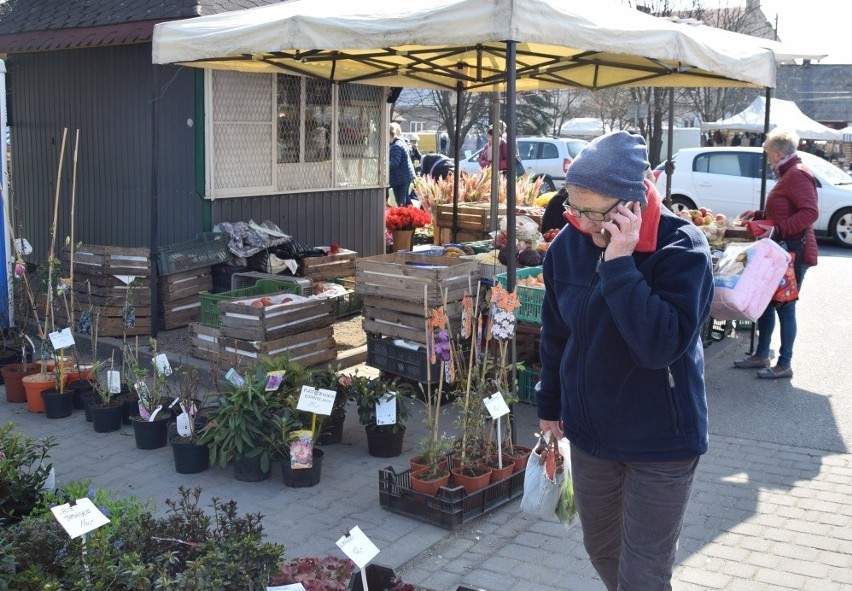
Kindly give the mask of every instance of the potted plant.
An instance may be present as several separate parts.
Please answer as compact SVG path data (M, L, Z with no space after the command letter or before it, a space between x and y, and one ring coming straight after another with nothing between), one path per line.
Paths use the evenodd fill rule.
M384 458L397 457L402 453L402 447L406 428L404 422L409 416L406 400L410 396L409 385L387 382L380 378L371 378L356 375L352 375L352 390L355 397L360 424L364 425L368 444L368 452L371 456ZM379 424L378 405L389 404L394 404L395 409L387 423Z
M157 349L156 339L150 339L153 355L152 361L153 369L153 380L149 379L151 372L139 363L138 351L126 351L125 356L125 363L129 369L129 373L135 378L134 387L137 397L137 412L130 415L130 421L133 427L135 441L138 449L157 449L165 446L167 442L167 430L168 422L172 418L171 411L164 404L163 393L166 387L168 375L156 365Z
M308 414L291 408L284 408L276 417L273 431L269 439L271 445L275 451L275 457L279 458L284 485L290 487L308 487L317 485L320 481L324 451L316 447L317 438L320 434L320 429L311 430L312 418L308 418Z
M392 233L393 239L393 250L395 251L411 249L414 232L417 228L421 228L432 221L431 216L424 210L409 205L400 207L391 207L386 209L385 218L385 224L387 229Z
M109 369L104 377L99 375L93 384L97 397L88 407L94 430L100 433L114 431L121 429L123 413L123 403L117 399L115 390L120 389L120 380L110 376L116 376L114 368L113 357L111 356L109 364L102 364Z
M332 390L337 392L331 413L323 422L322 428L316 439L317 445L330 445L342 442L343 429L346 415L346 405L348 401L348 388L351 383L349 376L339 375L337 371L327 370L320 370L312 372L312 382L314 387Z
M4 426L0 426L0 524L17 521L30 512L36 504L43 487L51 472L52 466L47 460L49 451L59 444L54 437L47 437L36 440L15 431L15 424L10 422Z
M177 406L180 411L174 423L168 426L168 441L172 449L176 472L183 474L190 474L202 472L209 467L209 448L207 444L200 441L202 435L207 424L207 420L202 418L198 413L202 406L200 395L200 387L197 370L191 366L184 366L176 372L176 379L172 384Z

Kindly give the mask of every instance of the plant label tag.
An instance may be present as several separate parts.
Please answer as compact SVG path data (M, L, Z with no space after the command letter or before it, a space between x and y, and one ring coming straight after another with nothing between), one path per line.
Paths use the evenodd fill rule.
M283 381L284 375L284 371L275 371L267 374L268 377L267 382L265 387L265 391L274 391L278 389Z
M167 356L164 352L158 355L153 359L155 367L160 375L169 376L173 373Z
M153 422L158 414L162 409L163 407L162 405L158 405L150 414L150 415L147 420L149 422Z
M396 392L387 394L380 400L376 404L376 425L391 425L396 424L397 408Z
M121 392L121 387L120 372L115 370L108 370L107 373L107 378L108 390L110 394L117 394Z
M492 419L497 419L509 413L510 411L501 393L498 392L482 400L490 414Z
M243 378L234 368L231 368L226 372L225 377L230 383L236 387L241 387L245 382Z
M336 396L336 392L331 390L313 388L313 387L305 385L302 388L300 397L297 404L297 410L305 411L323 415L330 415Z
M358 526L356 526L338 540L336 544L360 569L364 569L369 562L379 553L379 549L371 542Z
M51 510L57 520L66 531L72 539L94 530L110 522L110 521L92 502L89 498L85 497L76 501L74 507L67 503L63 505L51 507Z
M291 469L307 469L313 467L313 453L312 432L309 430L298 430L293 432L290 444L290 463Z
M183 437L187 437L191 435L190 422L189 416L185 411L176 417L176 426L178 434Z
M54 350L58 350L73 347L75 343L70 327L61 330L53 332L48 335Z
M300 583L295 583L293 584L281 585L270 587L266 587L266 591L306 591L304 586Z
M148 386L144 381L140 380L135 383L134 387L136 390L139 397L141 398L150 396L150 392Z

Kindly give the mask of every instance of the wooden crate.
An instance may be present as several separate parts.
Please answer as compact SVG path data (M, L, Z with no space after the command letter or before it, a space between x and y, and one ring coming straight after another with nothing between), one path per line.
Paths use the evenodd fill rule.
M191 339L191 353L193 357L211 362L218 362L221 358L221 349L220 345L221 331L219 328L205 326L199 323L189 323L189 331Z
M191 322L198 322L201 318L201 304L199 292L212 290L213 282L211 271L209 267L158 277L158 321L161 328L168 330L185 326Z
M301 334L319 328L331 326L335 319L332 313L332 302L328 299L309 299L304 301L255 307L246 305L239 300L233 301L222 301L218 303L219 313L219 321L223 337L257 341L273 341L283 337Z
M80 247L74 254L75 275L79 272L100 276L119 275L126 275L151 277L151 268L150 251L146 248L138 248L90 245L86 244ZM70 252L66 251L63 254L63 261L66 265L70 263Z
M366 332L401 338L420 343L426 342L424 296L430 309L440 305L446 292L446 314L457 330L463 307L461 303L465 291L474 289L479 277L479 266L477 261L468 261L457 258L420 255L407 252L357 259L356 264L356 292L364 296L363 327Z
M124 323L123 306L94 306L91 312L93 329L97 318L97 327L98 335L104 337L114 337L144 335L150 335L152 326L151 309L149 304L148 306L134 306L135 320L134 326L125 328ZM68 326L69 321L64 307L54 309L55 322L60 326ZM81 313L91 307L87 303L75 302L75 325L79 320ZM71 330L76 331L78 326L74 326Z
M491 204L487 202L481 203L458 203L457 235L458 241L479 240L489 237L489 232L496 228L498 224L492 224L491 217ZM442 240L446 235L448 242L451 235L453 216L453 207L452 203L438 205L434 223L441 231ZM516 209L517 215L526 215L540 225L544 209L536 208L533 212L522 208ZM498 218L506 215L506 204L500 204L498 208Z
M349 277L355 274L355 261L357 257L357 252L345 249L341 249L337 254L320 257L304 257L300 262L298 275L309 278L315 283L321 281L331 279Z
M151 294L151 285L149 277L134 277L129 283L119 277L111 275L97 275L75 272L73 283L74 295L76 301L97 306L123 306L126 302L138 307L150 306Z
M221 353L221 360L235 366L241 358L256 360L261 357L273 357L287 352L290 359L299 363L304 367L309 367L336 359L337 353L332 325L313 330L268 341L253 341L224 337L220 337Z

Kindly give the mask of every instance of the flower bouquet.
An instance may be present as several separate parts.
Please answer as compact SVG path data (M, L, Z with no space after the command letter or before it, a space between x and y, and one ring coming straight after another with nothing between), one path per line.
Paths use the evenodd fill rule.
M386 210L385 223L388 230L393 231L413 230L424 226L432 221L431 216L426 212L410 205L401 207L391 207Z

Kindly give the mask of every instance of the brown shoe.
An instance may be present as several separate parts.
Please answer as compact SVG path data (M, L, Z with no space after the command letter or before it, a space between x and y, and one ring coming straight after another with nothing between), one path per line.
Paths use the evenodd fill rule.
M754 369L767 368L770 366L770 362L769 358L755 356L751 356L744 359L734 361L734 367L744 369Z
M757 377L765 379L775 379L792 378L793 374L793 371L791 367L782 367L777 365L774 367L769 367L761 369L757 372Z

